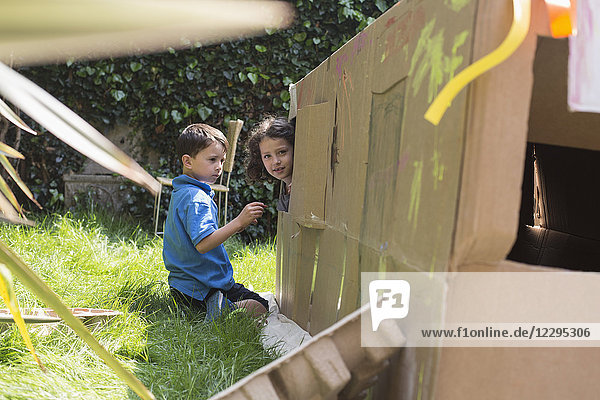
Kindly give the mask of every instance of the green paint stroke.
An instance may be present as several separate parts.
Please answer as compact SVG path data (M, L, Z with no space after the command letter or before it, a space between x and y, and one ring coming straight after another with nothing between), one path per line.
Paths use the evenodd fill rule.
M413 223L413 229L416 229L417 225L417 220L418 216L421 193L423 164L423 161L415 161L413 164L415 170L412 181L410 193L411 193L411 197L408 215L408 221Z
M444 4L454 12L458 12L462 10L465 6L469 4L470 0L444 0Z
M438 149L439 140L439 136L436 128L436 134L434 140L434 146L433 155L431 159L433 163L433 168L432 172L433 176L433 186L434 190L437 190L438 182L442 182L445 169L445 166L441 162L441 153Z
M458 50L466 41L469 34L466 30L455 36L450 57L446 56L443 51L445 41L443 27L433 36L436 20L435 18L427 23L420 33L416 48L412 56L409 74L412 78L411 84L414 97L418 93L424 80L428 78L429 82L428 91L428 102L432 101L444 81L449 81L454 75L457 69L463 63L463 56L457 54Z
M425 366L423 361L421 361L420 366L420 368L418 380L418 385L417 400L421 400L422 398L423 391L424 371L424 366Z

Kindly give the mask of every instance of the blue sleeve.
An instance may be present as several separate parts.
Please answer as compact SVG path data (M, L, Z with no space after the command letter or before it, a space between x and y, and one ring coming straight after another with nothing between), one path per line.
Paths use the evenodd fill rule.
M193 244L195 246L203 239L216 231L216 224L212 216L211 205L205 202L199 201L194 201L189 203L185 210L185 215L181 217L184 222L185 229Z

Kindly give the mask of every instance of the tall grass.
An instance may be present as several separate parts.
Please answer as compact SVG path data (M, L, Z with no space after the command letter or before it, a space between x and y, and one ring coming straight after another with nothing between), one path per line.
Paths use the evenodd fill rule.
M256 321L243 314L235 313L220 319L214 324L203 324L204 317L176 307L168 293L167 273L162 262L162 239L149 235L136 225L110 215L98 213L84 216L48 216L35 227L0 225L0 238L8 244L72 307L111 308L124 313L108 323L94 327L93 333L105 347L133 371L158 398L170 399L207 398L274 359L278 355L271 349L263 349ZM10 326L0 330L0 398L21 399L53 399L57 398L122 399L135 396L68 327L59 324L53 329L30 325L35 348L49 372L45 375L32 360L15 328ZM275 260L273 243L249 246L232 239L225 244L234 266L236 280L258 291L274 291ZM35 297L16 282L16 291L22 307L44 307Z

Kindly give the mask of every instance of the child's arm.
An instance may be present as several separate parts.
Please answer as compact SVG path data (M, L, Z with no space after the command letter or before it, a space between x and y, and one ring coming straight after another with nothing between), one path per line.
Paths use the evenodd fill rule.
M243 230L252 223L256 223L257 219L261 217L266 206L265 204L258 202L254 202L245 206L238 216L227 224L203 239L196 245L196 249L202 254L203 254L217 247L234 234Z

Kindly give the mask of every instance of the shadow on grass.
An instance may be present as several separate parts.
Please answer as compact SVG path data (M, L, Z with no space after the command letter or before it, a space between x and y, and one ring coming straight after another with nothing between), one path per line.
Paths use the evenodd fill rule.
M279 356L275 349L264 349L261 340L261 329L257 319L249 316L240 310L225 314L212 323L204 323L205 314L176 303L170 294L167 283L153 284L129 282L119 288L115 297L121 304L126 304L131 314L139 315L144 319L146 344L143 350L136 357L135 373L159 399L202 399L207 398L225 389L249 374L274 360ZM130 392L130 398L137 398L134 394ZM135 356L129 352L128 357Z

